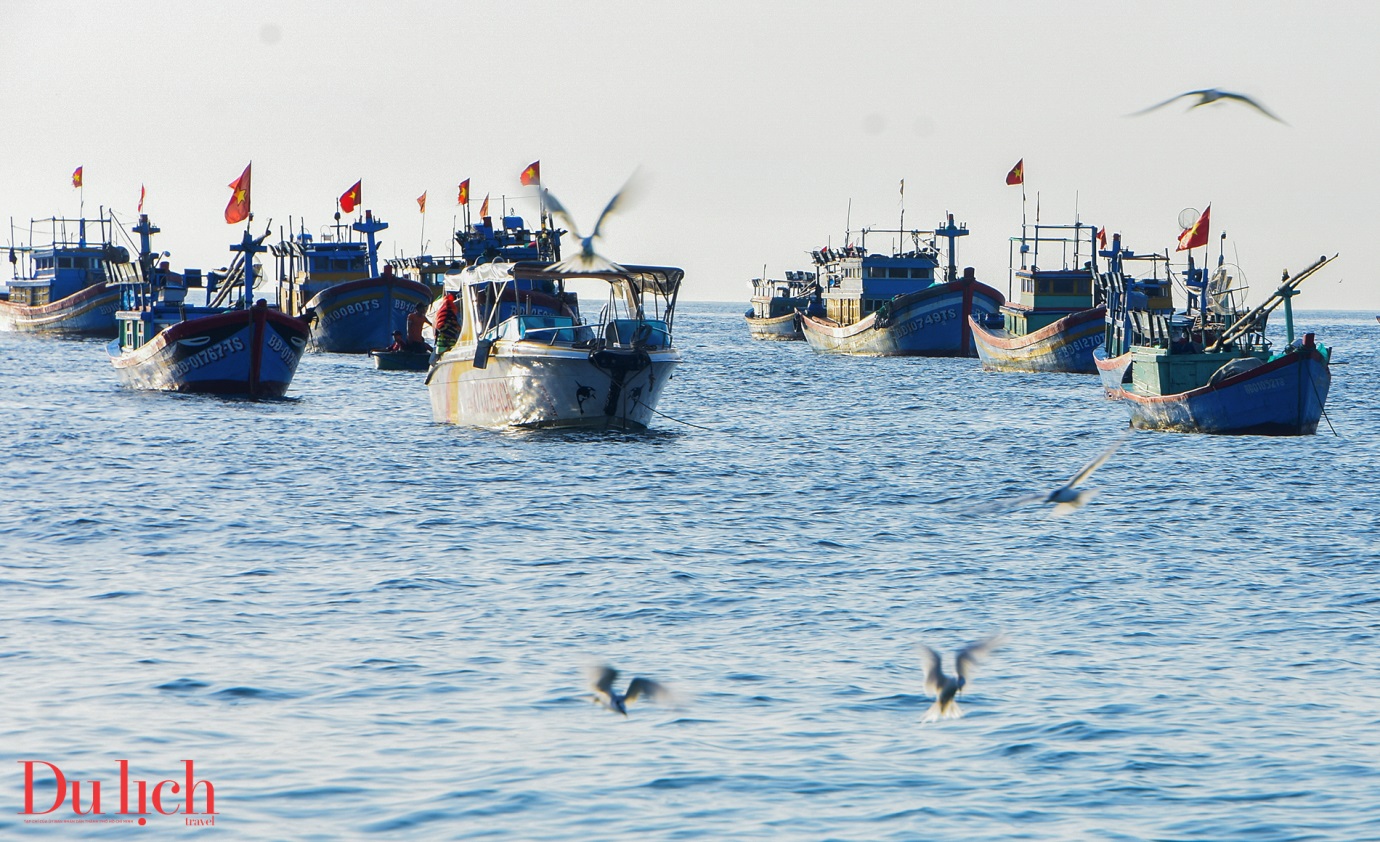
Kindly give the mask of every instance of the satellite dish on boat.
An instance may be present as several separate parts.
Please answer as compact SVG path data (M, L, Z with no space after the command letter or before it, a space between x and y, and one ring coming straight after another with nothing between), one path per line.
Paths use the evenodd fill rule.
M1209 280L1208 289L1208 297L1209 309L1218 314L1231 314L1245 307L1246 295L1249 288L1244 274L1236 264L1223 264L1218 266Z
M1185 208L1179 212L1177 221L1181 230L1186 230L1192 227L1196 223L1200 216L1199 212L1195 208Z

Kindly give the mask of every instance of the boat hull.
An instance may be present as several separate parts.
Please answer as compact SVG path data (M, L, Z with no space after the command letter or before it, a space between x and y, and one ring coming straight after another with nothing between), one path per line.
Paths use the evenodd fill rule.
M1098 307L1071 314L1022 337L985 329L977 319L969 318L977 352L984 370L1007 372L1044 372L1095 373L1093 351L1101 346L1105 339L1105 307Z
M793 312L782 316L767 318L760 318L750 315L745 316L750 335L754 339L774 341L799 341L805 338L800 326L800 317L798 313Z
M115 337L117 333L116 318L119 290L102 282L87 287L58 301L38 306L27 306L0 300L0 330L58 335Z
M968 318L996 314L1004 301L1002 294L989 286L976 282L955 281L936 285L891 299L886 314L879 310L851 325L843 326L805 314L800 315L806 341L816 352L868 356L974 356L976 351Z
M306 322L260 306L192 319L164 329L139 348L121 353L116 339L109 345L112 361L122 384L133 389L248 396L258 398L281 398L289 386L309 337Z
M674 348L652 351L618 350L599 351L545 346L537 342L496 342L482 369L474 365L475 343L466 343L452 350L439 359L427 379L434 421L491 428L516 427L586 427L642 430L649 426L657 403L680 358Z
M419 305L430 305L432 296L429 288L420 283L401 278L377 277L338 284L321 291L307 302L306 309L315 313L308 350L318 352L363 353L392 344L394 330L406 331L407 316Z
M1108 387L1109 397L1120 401L1129 409L1132 427L1140 429L1231 435L1310 435L1315 433L1324 408L1330 385L1330 371L1327 357L1314 346L1305 347L1230 378L1179 394L1156 396L1137 394L1132 386L1117 383L1116 388ZM1114 368L1109 365L1108 375L1114 376Z

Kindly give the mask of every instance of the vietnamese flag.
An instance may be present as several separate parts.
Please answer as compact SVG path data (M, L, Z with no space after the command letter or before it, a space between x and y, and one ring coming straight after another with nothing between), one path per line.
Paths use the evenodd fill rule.
M1100 245L1103 249L1107 248L1107 240L1105 226L1100 228L1099 228L1096 235Z
M1177 251L1181 251L1207 245L1209 236L1209 226L1210 204L1195 223L1189 228L1183 231L1179 237Z
M142 213L146 194L144 185L141 185L140 197L137 209L137 213Z
M339 203L342 211L348 213L352 212L362 201L362 179L340 196Z
M419 212L424 213L425 211L427 194L425 190L422 195L417 198L417 201L419 205Z
M458 204L467 206L469 202L470 184L470 179L467 179L459 184Z
M540 184L540 161L533 161L522 173L520 177L520 183L524 186L528 186L534 184Z
M72 175L72 187L79 188L83 186L83 167L79 166L74 171Z
M489 215L489 196L487 193L481 207L480 214L481 218L487 218Z
M1023 167L1023 157L1009 172L1006 177L1006 185L1014 185L1023 184L1023 178L1024 174Z
M243 221L250 216L250 208L251 162L237 179L229 185L233 192L231 199L225 210L225 219L230 225Z

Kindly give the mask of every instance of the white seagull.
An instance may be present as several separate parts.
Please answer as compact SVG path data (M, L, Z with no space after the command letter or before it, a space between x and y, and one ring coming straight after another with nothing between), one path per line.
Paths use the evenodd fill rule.
M638 176L636 171L610 200L598 218L590 236L582 236L571 214L548 189L543 188L544 201L554 216L559 217L580 242L580 253L574 257L565 259L554 267L558 271L622 271L622 267L597 253L594 249L594 241L600 237L606 219L629 201L634 193L634 181Z
M1100 454L1087 464L1064 485L1046 494L1029 495L1018 499L1013 505L1022 505L1032 503L1047 503L1054 504L1054 514L1061 515L1074 511L1086 503L1096 494L1096 490L1079 490L1075 487L1087 478L1112 456L1129 435L1129 432L1122 435Z
M617 670L607 665L589 667L588 674L595 702L612 711L627 716L626 705L643 696L654 702L671 700L672 695L667 687L655 681L637 676L629 683L626 693L622 694L617 693L612 686L619 674Z
M963 714L955 698L965 687L978 659L986 655L1004 641L1004 635L998 634L967 646L957 651L955 657L955 676L948 676L943 672L941 655L928 646L921 646L925 670L925 689L936 696L935 700L921 721L932 722L942 719L960 718Z
M1126 116L1138 116L1162 107L1185 97L1197 96L1200 100L1190 105L1189 110L1202 106L1222 101L1237 101L1253 108L1268 117L1288 126L1288 124L1255 100L1245 95L1216 89L1206 89L1186 92L1178 95L1145 109Z

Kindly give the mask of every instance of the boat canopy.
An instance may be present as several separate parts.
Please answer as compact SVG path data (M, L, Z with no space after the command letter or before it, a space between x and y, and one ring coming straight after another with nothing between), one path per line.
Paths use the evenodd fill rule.
M623 265L615 269L599 271L560 270L553 264L534 262L519 262L512 265L511 274L514 279L559 281L577 278L601 279L615 286L626 285L639 297L648 291L663 297L672 297L677 291L685 273L680 268L639 265Z

